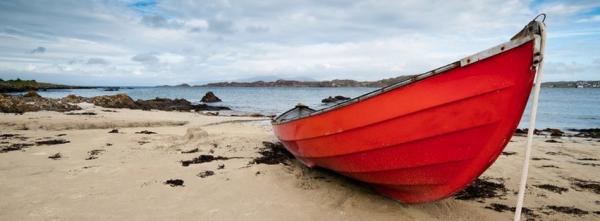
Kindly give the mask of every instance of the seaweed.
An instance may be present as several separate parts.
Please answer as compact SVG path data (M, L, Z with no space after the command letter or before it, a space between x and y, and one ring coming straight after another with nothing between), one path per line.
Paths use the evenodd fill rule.
M221 156L205 155L204 154L190 160L185 160L181 161L182 165L182 166L186 167L190 165L191 164L199 164L213 161L218 160L226 160L234 158L240 158L238 157L225 157Z
M260 149L258 153L262 155L261 156L251 161L252 164L266 164L270 165L279 164L290 165L290 161L295 158L290 152L285 149L281 143L274 143L263 141L264 147Z
M149 134L147 135L152 134L158 134L155 132L147 130L143 130L143 131L136 132L136 134Z
M584 180L575 178L571 178L570 180L572 185L578 189L587 190L593 192L597 194L600 194L600 182L589 180Z
M50 159L57 160L63 157L62 156L60 153L56 153L47 157Z
M516 153L517 152L507 151L503 151L501 154L505 156L515 155Z
M61 144L70 143L70 141L63 139L49 139L51 140L35 141L36 145L56 145Z
M1 146L0 149L0 153L5 153L7 152L21 150L27 148L31 146L33 146L33 144L27 143L16 143L6 146Z
M533 185L536 187L547 190L553 192L561 194L568 191L568 188L560 187L554 185L548 184L542 184L540 185Z
M184 182L183 180L179 179L170 179L166 181L165 180L164 184L169 185L172 187L183 186Z
M549 205L551 206L547 206L546 208L562 213L579 216L584 215L589 213L588 211L582 210L581 209L570 206L570 207L565 206L561 206Z
M508 190L502 182L498 183L489 181L489 178L477 178L473 183L463 190L459 192L455 195L455 198L461 200L474 200L479 199L492 198L506 195Z

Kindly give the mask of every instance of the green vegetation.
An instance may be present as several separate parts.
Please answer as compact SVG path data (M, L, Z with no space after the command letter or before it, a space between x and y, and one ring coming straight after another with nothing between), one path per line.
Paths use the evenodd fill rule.
M55 84L48 83L38 82L34 80L23 80L19 78L13 80L8 80L0 79L0 93L13 92L35 91L39 90L50 89L64 89L83 88L76 86L71 86Z

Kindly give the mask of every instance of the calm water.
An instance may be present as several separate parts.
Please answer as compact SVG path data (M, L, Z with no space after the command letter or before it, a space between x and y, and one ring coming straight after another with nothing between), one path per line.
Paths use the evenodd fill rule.
M43 97L60 98L70 94L75 94L86 97L122 93L126 93L134 99L151 99L156 97L171 98L182 98L198 103L200 99L207 91L212 91L225 102L217 104L228 106L237 111L250 112L258 112L266 114L278 114L290 108L300 102L315 108L322 108L321 99L330 96L339 95L354 97L373 90L375 88L222 88L200 87L142 87L138 88L122 89L119 91L113 92L96 89L54 90L39 92ZM587 88L583 89L571 88L542 88L541 97L538 115L537 128L553 127L558 128L585 128L600 127L600 89ZM527 127L529 108L528 107L519 127Z

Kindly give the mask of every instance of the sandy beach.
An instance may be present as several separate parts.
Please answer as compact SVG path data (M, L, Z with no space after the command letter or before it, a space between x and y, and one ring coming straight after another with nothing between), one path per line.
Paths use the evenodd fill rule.
M295 160L279 159L256 160L273 153L263 142L276 143L268 118L212 116L191 112L174 112L103 108L80 104L84 110L65 113L42 111L21 114L0 114L1 145L3 150L0 155L0 220L200 220L469 220L512 220L526 137L514 136L503 154L480 178L476 183L455 197L432 203L412 205L403 204L375 193L368 186L321 169L308 169ZM524 216L532 220L600 220L600 143L598 139L569 137L555 138L536 135L525 204L528 209Z

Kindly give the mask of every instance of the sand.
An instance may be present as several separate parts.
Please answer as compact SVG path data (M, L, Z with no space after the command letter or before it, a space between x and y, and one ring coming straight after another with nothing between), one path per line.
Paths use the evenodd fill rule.
M498 160L482 175L482 179L500 186L489 198L476 197L469 200L450 198L432 203L407 205L379 195L363 184L320 169L309 169L294 161L288 164L250 164L259 154L263 141L276 142L267 118L208 116L196 113L110 109L88 106L80 113L92 112L97 115L68 115L56 112L37 112L20 115L0 114L0 134L18 134L0 136L1 146L23 143L34 144L21 150L0 153L0 220L166 220L372 220L511 220L513 215L510 207L514 207L525 143L525 138L515 136ZM597 139L581 138L554 138L559 143L548 143L549 137L537 136L535 142L525 206L533 211L526 217L538 220L600 220L600 190L594 189L598 183L584 181L600 181L600 143ZM203 154L222 159L183 167L181 161L190 160ZM48 140L47 145L35 143ZM136 133L145 130L156 133ZM117 133L108 133L113 129L118 129ZM165 184L169 179L173 185Z

